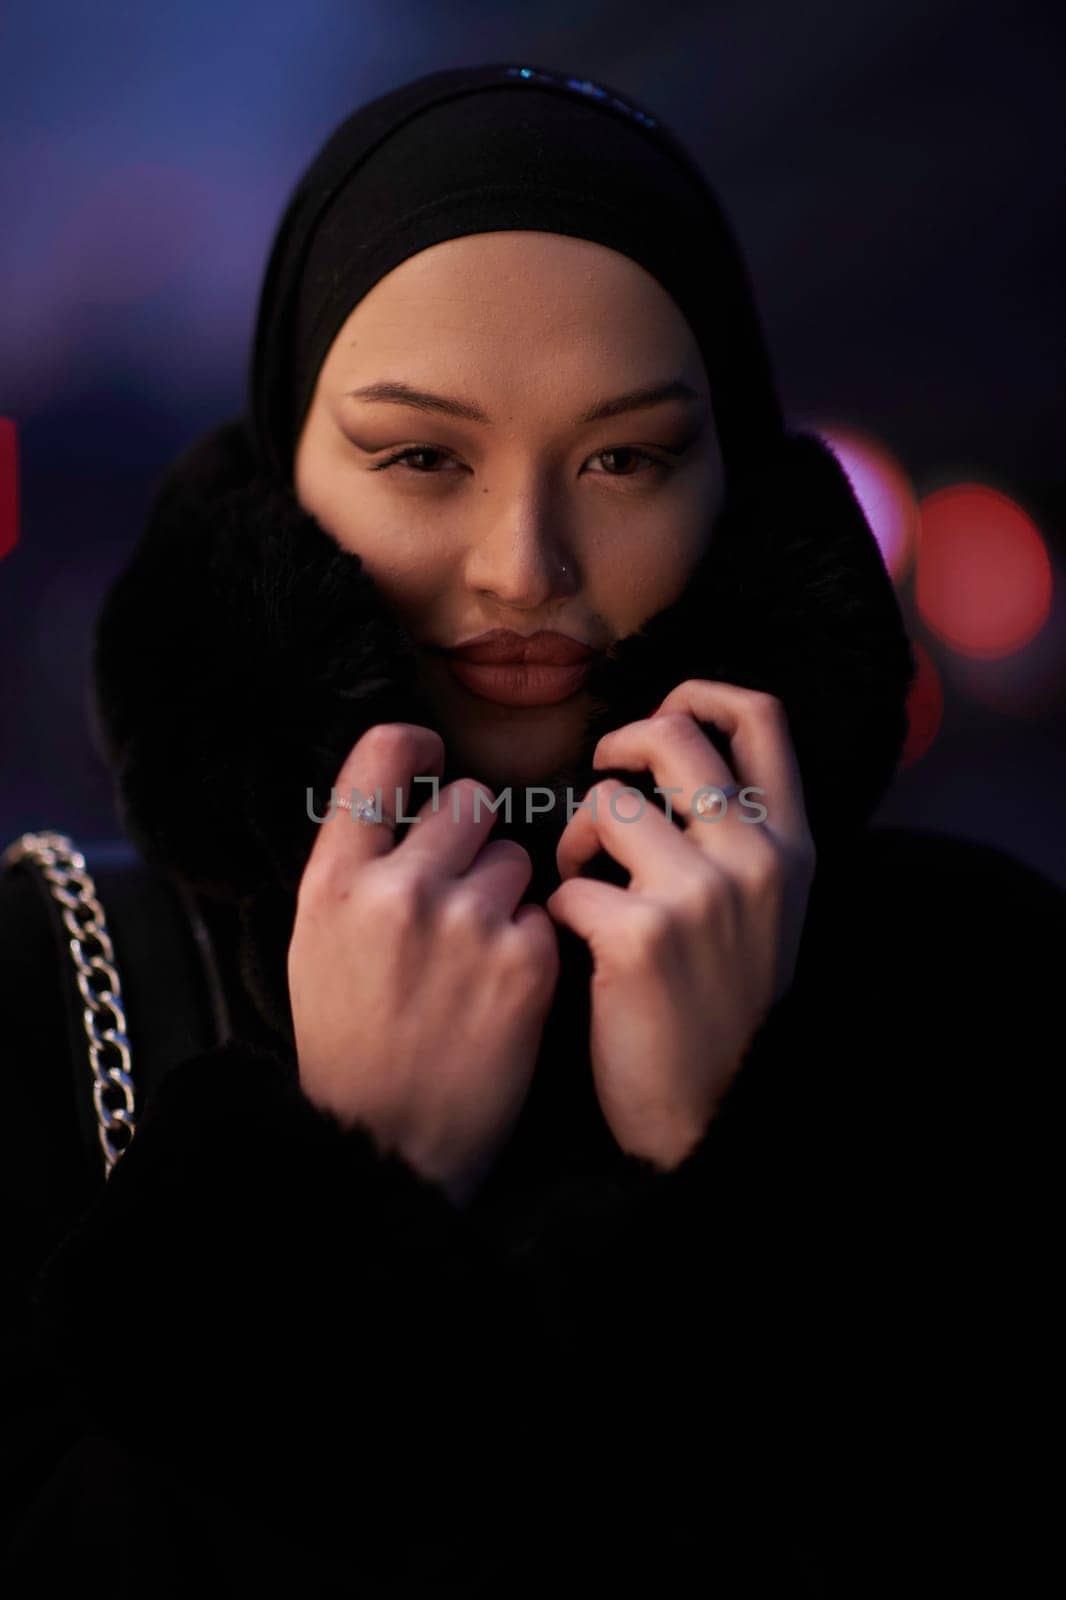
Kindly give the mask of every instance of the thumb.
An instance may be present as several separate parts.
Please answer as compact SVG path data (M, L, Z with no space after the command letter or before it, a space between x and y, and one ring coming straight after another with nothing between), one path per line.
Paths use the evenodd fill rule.
M585 878L575 877L564 881L545 901L545 908L553 919L587 941L594 955L598 957L606 952L611 926L617 926L617 919L625 912L626 890Z

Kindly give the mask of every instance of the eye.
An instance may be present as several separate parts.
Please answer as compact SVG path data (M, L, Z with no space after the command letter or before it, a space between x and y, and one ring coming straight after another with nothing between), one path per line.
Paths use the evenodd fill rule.
M615 465L602 472L592 474L614 478L632 478L648 472L667 473L680 457L681 451L671 452L670 459L630 446L617 446L596 452L589 461L613 461ZM402 465L405 470L423 476L441 475L441 469L435 462L451 463L460 471L466 470L449 452L433 446L411 446L399 451L369 469L379 471ZM630 470L638 463L645 463L636 470Z
M382 471L403 462L406 469L421 475L440 475L434 466L414 465L414 458L434 457L454 460L438 447L426 446L406 447L383 461L372 466L369 470Z
M633 477L639 475L639 471L624 470L628 465L638 461L648 463L651 470L665 471L669 469L670 463L664 459L651 453L627 446L619 446L605 449L596 453L590 460L602 460L613 457L615 461L622 460L623 470L609 470L601 475L612 477Z

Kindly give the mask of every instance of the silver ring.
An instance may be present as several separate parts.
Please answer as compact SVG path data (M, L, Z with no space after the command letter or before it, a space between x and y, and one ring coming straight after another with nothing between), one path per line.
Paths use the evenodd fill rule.
M335 804L352 812L353 820L365 824L375 824L388 826L391 832L396 832L396 822L383 811L378 815L375 803L369 799L365 799L353 810L352 801L337 795Z
M723 785L709 785L704 787L715 790L714 794L701 793L694 803L694 809L701 815L707 815L715 808L717 796L721 795L727 802L740 793L740 786L733 783Z

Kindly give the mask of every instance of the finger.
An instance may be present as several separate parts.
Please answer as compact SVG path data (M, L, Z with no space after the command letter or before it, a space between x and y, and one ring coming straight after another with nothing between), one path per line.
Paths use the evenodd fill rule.
M425 801L417 815L417 819L393 853L394 859L417 863L421 868L439 877L453 877L465 873L477 856L495 823L497 814L491 807L496 798L486 784L471 778L464 778L450 784Z
M444 767L445 749L439 733L420 725L407 723L376 724L364 733L347 755L333 786L334 797L350 801L351 811L336 805L327 821L319 827L306 870L343 873L392 850L395 836L388 824L357 821L356 809L363 799L376 803L380 789L382 817L395 817L397 791L403 805L407 804L416 775L439 776Z
M613 928L617 931L619 918L628 907L628 890L589 879L573 878L558 887L546 900L545 907L552 920L568 928L587 942L594 957L605 952Z
M560 961L557 936L551 919L544 906L534 903L528 903L519 907L512 920L509 930L505 930L505 937L511 930L523 939L526 952L532 951L535 966L548 993L554 989L558 981L560 966Z
M770 694L719 681L689 679L677 686L665 698L654 716L681 711L718 728L730 741L730 761L740 787L764 791L750 795L751 806L766 807L767 815L763 825L795 848L805 848L810 839L800 768L788 725L787 713L781 700Z
M742 810L736 797L725 793L740 788L740 780L691 715L679 710L635 721L609 733L600 740L593 755L593 767L621 769L636 772L651 771L670 817L676 817L685 829L701 829L730 816L734 825Z
M629 870L633 890L654 889L670 883L678 874L692 871L691 847L682 832L644 795L612 777L593 785L559 838L555 853L561 877L571 880L601 848Z
M496 840L486 843L472 864L456 881L458 885L467 885L481 897L490 909L497 910L501 916L511 918L532 876L532 861L527 851L514 840Z

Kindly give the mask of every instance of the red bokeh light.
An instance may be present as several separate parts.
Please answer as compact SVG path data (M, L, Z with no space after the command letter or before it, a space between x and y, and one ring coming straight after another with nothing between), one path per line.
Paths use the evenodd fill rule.
M920 641L911 639L917 665L917 671L908 696L906 708L908 728L899 768L905 769L915 764L932 745L943 719L944 696L939 674L930 654Z
M17 435L16 424L12 419L0 417L0 559L14 548L18 537L18 496Z
M988 660L1008 655L1024 647L1044 626L1051 609L1052 573L1049 555L1041 534L1027 514L1009 496L980 483L964 483L939 490L921 500L916 572L915 600L923 621L933 634L963 656Z

